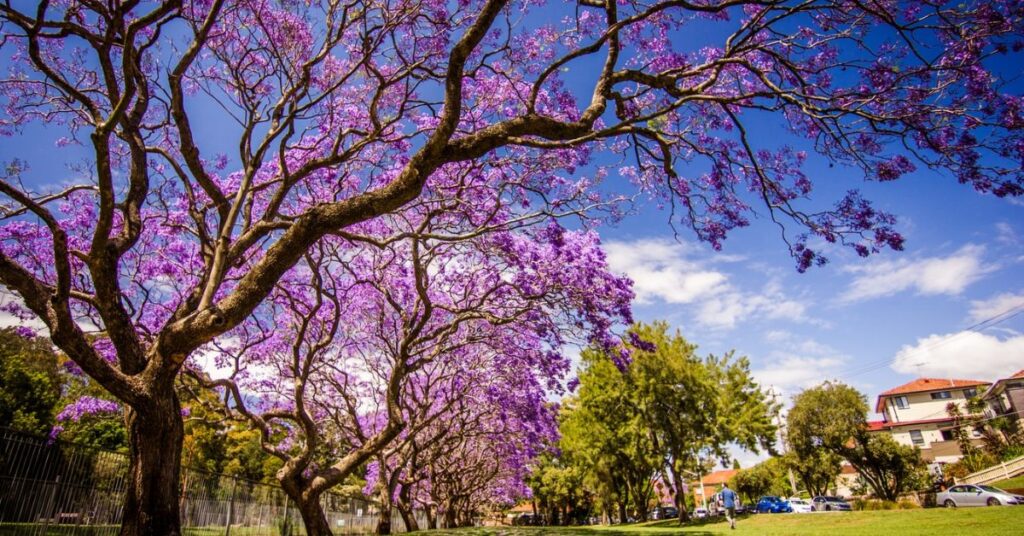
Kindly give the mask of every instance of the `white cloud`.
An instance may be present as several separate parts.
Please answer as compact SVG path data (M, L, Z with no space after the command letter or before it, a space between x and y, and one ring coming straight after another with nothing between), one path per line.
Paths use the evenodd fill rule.
M1019 246L1021 242L1015 229L1010 223L1004 222L998 222L995 224L996 232L996 240L1002 244L1008 246Z
M765 389L771 388L783 397L778 401L788 403L790 397L801 390L820 384L823 380L835 378L835 374L844 369L849 360L848 356L829 346L812 339L802 338L784 331L773 331L765 335L766 339L785 349L771 352L761 366L753 371L754 376Z
M959 294L968 286L993 269L983 265L984 246L969 244L947 257L931 257L914 260L885 261L868 266L847 267L845 271L856 274L847 291L841 296L841 300L847 302L858 301L887 296L912 289L922 295L936 295L940 294L955 295Z
M1008 376L1024 366L1024 336L1018 335L1003 339L990 335L973 331L963 331L951 334L936 334L917 340L916 344L903 346L894 358L891 368L898 372L933 377L992 380Z
M668 303L689 303L720 290L727 278L724 274L710 270L701 269L698 264L683 257L686 248L681 244L659 239L647 239L634 242L607 242L604 247L609 263L613 270L626 274L633 279L637 303L646 304L658 299Z
M1024 291L1016 294L1008 293L1004 293L985 300L972 301L968 319L973 323L981 322L996 318L1010 311L1020 307L1024 307Z
M701 326L720 329L731 329L746 318L756 315L761 318L805 321L806 304L787 297L778 283L771 279L756 293L744 292L732 285L727 274L706 266L710 262L690 258L698 249L665 239L645 239L633 242L612 241L605 244L609 266L616 272L624 273L633 280L637 304L650 304L659 301L670 304L692 304L696 306L695 319ZM728 258L730 262L738 259Z

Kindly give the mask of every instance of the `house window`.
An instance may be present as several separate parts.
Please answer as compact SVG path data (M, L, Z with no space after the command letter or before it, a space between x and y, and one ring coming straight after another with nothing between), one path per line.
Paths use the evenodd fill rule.
M909 433L912 441L915 446L921 446L925 444L922 432L919 430L910 430Z
M953 434L951 430L943 430L941 431L942 439L945 441L950 441L954 439L954 438Z
M932 400L946 399L950 399L952 394L948 391L939 391L937 392L932 392L930 395Z
M963 390L964 397L969 399L974 397L978 394L976 388L968 388Z
M909 404L906 396L898 396L894 398L894 402L897 408L902 409L907 409L909 406Z

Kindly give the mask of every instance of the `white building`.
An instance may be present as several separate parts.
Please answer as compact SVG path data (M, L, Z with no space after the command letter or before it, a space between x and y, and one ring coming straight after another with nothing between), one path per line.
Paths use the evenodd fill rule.
M931 462L954 462L961 458L960 449L952 434L953 419L947 413L947 404L954 403L958 405L962 413L966 414L966 401L984 392L991 382L974 380L952 379L920 378L879 394L875 410L883 416L882 420L868 422L872 431L887 431L899 443L920 448L924 460Z

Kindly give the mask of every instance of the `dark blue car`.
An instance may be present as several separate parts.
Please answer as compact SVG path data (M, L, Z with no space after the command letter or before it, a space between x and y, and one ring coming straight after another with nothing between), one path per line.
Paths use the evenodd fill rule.
M792 512L792 508L788 502L788 501L776 496L763 496L758 502L756 506L756 511L759 513L788 513Z

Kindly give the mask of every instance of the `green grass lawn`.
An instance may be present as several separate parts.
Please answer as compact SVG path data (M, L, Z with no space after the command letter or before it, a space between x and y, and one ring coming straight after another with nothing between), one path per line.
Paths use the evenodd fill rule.
M730 530L726 522L718 520L680 527L673 521L662 521L622 526L566 527L491 527L425 532L417 533L423 536L445 535L454 536L653 536L673 534L693 534L704 535L723 534L777 536L825 535L832 536L912 536L973 535L984 536L1010 534L1019 534L1024 523L1024 506L963 509L927 509L806 514L788 514L748 516L738 520L736 530Z
M0 536L117 536L120 526L110 525L75 526L71 525L47 525L44 531L43 524L29 523L0 523ZM230 536L278 536L278 529L267 527L260 528L240 527L231 527ZM213 527L205 528L187 527L182 529L183 536L225 536L225 527ZM301 527L292 532L296 535L305 534Z
M1024 474L1008 479L995 482L991 484L992 486L1003 489L1024 489Z

